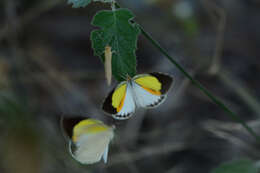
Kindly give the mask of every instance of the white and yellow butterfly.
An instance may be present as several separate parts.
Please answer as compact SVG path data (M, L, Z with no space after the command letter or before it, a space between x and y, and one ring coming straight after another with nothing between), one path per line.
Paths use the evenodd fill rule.
M62 122L62 126L66 135L69 139L69 150L72 157L76 160L82 164L92 164L98 162L103 158L105 164L107 161L109 146L110 141L114 138L114 128L104 124L103 122L95 119L88 119L80 117L76 118L63 118Z
M120 120L128 119L135 112L136 108L140 107L147 108L152 108L157 106L161 104L165 100L167 93L171 86L173 80L171 76L162 73L154 72L155 73L137 75L132 78L128 78L127 80L122 82L114 89L110 93L103 103L102 109L106 112L112 115L113 118Z

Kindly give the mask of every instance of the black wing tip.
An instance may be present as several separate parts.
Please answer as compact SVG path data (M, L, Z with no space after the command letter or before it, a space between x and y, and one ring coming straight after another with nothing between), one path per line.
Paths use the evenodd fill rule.
M171 87L173 82L173 77L170 75L165 73L159 72L153 72L151 73L150 74L150 75L155 76L162 84L162 88L161 90L162 94L166 94Z
M173 76L167 73L159 72L152 72L148 74L155 76L156 77L163 77L168 79L166 80L173 81Z
M66 115L67 116L62 116L60 122L61 127L66 136L70 138L68 139L71 139L73 134L73 129L75 125L79 123L79 122L83 120L88 119L88 117L80 116L70 116L70 117Z
M114 89L110 91L108 95L104 100L102 105L102 109L105 113L110 114L116 114L117 112L116 107L115 109L112 105L112 96L116 88L114 88Z

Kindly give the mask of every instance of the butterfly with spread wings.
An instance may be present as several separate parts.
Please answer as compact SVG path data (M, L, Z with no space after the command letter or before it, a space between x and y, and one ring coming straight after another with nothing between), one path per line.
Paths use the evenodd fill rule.
M113 118L120 120L124 120L130 118L137 108L141 107L144 108L153 108L161 104L166 99L168 90L169 90L172 84L173 80L171 76L163 73L153 72L155 73L143 74L137 75L132 78L128 77L126 81L121 82L118 86L111 91L108 96L105 100L103 104L102 109L107 113L111 114Z

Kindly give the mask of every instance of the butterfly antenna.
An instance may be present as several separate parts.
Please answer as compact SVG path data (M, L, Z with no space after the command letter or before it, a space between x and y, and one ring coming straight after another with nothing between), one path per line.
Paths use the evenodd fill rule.
M127 75L120 74L119 76L121 77L126 81L128 77L127 76Z
M131 78L131 77L127 72L126 76L126 80L130 80Z

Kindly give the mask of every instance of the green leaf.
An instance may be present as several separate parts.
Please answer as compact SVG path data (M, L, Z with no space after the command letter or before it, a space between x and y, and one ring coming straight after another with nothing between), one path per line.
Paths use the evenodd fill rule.
M71 4L71 3L73 4L72 7L75 8L85 7L90 3L93 1L93 2L101 2L106 3L110 3L114 0L92 0L92 1L90 0L68 0L68 3Z
M68 0L68 3L71 4L72 3L73 4L72 7L75 8L86 7L90 2L91 4L91 0Z
M135 52L137 48L137 39L140 32L139 28L135 25L130 23L130 20L134 18L134 16L129 10L125 9L119 9L112 11L102 11L96 14L92 22L92 25L102 28L98 30L94 30L91 34L92 47L93 47L95 55L99 56L104 63L104 54L105 46L108 45L112 47L112 73L115 78L119 81L124 81L127 75L133 77L136 73L136 57Z
M113 0L93 0L94 2L98 2L109 3L113 2Z
M229 162L221 164L221 165L213 170L212 173L257 173L258 171L257 167L255 165L251 160L246 159L242 159L240 160L236 160Z

